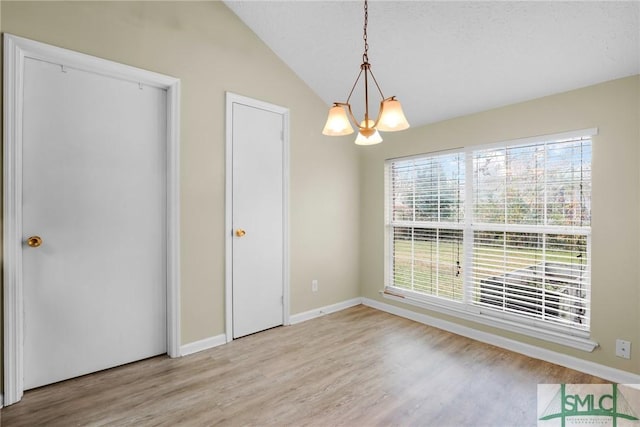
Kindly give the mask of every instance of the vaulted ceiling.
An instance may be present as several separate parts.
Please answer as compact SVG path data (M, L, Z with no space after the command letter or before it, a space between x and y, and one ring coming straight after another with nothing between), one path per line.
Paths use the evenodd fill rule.
M568 2L516 1L373 1L369 3L368 41L371 67L385 95L398 97L411 124L417 126L582 87L640 73L640 1L572 1ZM335 101L345 101L359 71L363 50L363 1L240 1L224 2L248 26L329 105ZM354 111L359 118L362 114L362 93L354 92Z

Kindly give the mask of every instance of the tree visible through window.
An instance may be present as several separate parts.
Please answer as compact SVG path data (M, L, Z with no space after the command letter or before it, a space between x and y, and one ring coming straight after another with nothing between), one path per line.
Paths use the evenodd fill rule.
M394 292L431 302L444 302L467 305L484 314L569 327L585 331L589 329L589 257L591 209L591 137L552 138L533 142L391 160L386 163L387 195L388 269L387 286Z

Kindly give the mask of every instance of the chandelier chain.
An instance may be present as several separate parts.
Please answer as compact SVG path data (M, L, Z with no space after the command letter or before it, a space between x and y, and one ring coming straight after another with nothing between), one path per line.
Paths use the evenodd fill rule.
M369 47L367 37L368 15L368 4L367 0L365 0L364 5L364 20L363 33L364 47L363 62L368 62L368 51Z

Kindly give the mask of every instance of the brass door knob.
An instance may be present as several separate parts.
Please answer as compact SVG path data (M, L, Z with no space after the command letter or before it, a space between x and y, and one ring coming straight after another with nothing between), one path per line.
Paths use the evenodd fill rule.
M235 235L238 237L242 237L246 234L245 230L241 229L237 229L235 232Z
M28 238L27 241L28 246L36 248L40 246L42 246L41 245L43 241L41 237L37 236L32 236Z

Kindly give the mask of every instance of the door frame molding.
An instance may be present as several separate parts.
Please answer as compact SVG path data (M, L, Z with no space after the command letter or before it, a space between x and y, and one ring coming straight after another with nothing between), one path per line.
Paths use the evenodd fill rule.
M225 155L225 331L227 343L233 340L233 302L232 298L233 284L233 253L232 249L233 239L233 212L232 208L233 194L233 104L237 103L283 115L283 283L283 325L290 325L290 278L289 255L289 193L290 171L289 166L290 132L289 109L284 107L240 95L230 92L226 92L226 132Z
M180 207L179 178L180 80L175 78L15 36L4 33L4 124L3 175L4 185L3 230L4 270L3 274L4 316L4 396L4 406L18 402L22 398L24 387L23 337L24 333L23 315L22 238L22 171L24 63L26 58L41 60L67 67L163 89L167 91L167 138L166 215L167 227L166 231L167 255L166 263L167 291L167 355L177 358L180 354L180 231L179 227Z

